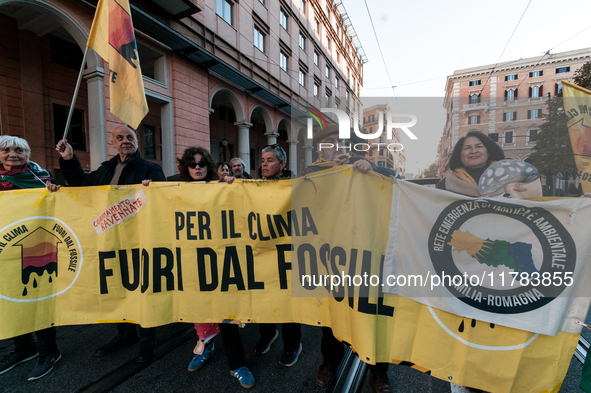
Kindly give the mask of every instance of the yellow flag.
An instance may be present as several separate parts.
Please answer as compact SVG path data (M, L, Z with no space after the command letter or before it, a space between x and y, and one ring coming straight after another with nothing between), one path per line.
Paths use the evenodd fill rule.
M142 120L148 112L148 108L145 96L144 88L129 4L129 0L99 0L87 44L88 47L93 49L109 64L110 72L109 78L110 82L110 108L112 113L134 129L138 127Z
M591 95L591 91L563 80L563 92L565 113L568 119L567 124L576 165L579 172L578 175L581 179L583 192L587 193L591 193Z

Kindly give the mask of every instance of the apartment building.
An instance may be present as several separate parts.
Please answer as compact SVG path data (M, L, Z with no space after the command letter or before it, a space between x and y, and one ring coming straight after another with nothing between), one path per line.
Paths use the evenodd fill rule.
M226 161L235 156L242 158L254 176L260 162L260 151L264 146L278 143L288 152L288 168L299 174L313 159L311 140L306 138L306 107L319 108L328 105L346 110L360 106L359 95L363 85L363 65L367 60L341 0L235 0L131 0L131 7L149 109L149 113L137 130L141 154L147 159L161 165L168 176L176 171L176 159L188 146L201 146L210 150L216 160ZM32 160L59 173L58 155L54 150L55 144L62 136L84 49L98 0L0 0L0 133L23 136L32 146ZM84 167L91 171L116 153L110 142L110 131L122 122L109 112L109 71L107 63L90 50L86 63L69 139Z
M448 112L442 138L438 146L439 168L440 176L444 176L449 170L448 163L453 149L458 140L470 131L476 130L488 135L501 146L507 158L527 161L535 144L531 138L539 132L539 128L543 121L542 115L547 109L546 100L559 92L562 88L561 80L571 81L575 71L591 59L591 48L577 50L503 62L495 66L489 65L454 71L453 75L447 76L444 106Z
M398 128L394 130L392 139L387 139L387 135L385 130L386 122L386 115L390 110L389 106L385 104L378 104L363 109L363 127L367 134L372 134L378 131L379 127L379 116L381 111L384 117L383 126L384 130L378 138L365 141L370 147L365 155L365 158L379 166L395 169L400 176L404 176L406 160L404 150L396 151L400 149L400 136Z

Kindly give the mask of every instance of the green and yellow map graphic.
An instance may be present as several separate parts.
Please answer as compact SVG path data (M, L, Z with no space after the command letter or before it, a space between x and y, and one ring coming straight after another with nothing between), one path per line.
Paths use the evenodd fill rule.
M488 238L485 240L467 231L455 230L452 234L452 240L447 244L452 247L453 251L460 252L464 251L480 263L492 267L506 266L508 268L520 273L525 272L530 274L535 272L539 272L534 263L532 253L532 245L524 242L517 242L513 243L503 240L492 240Z

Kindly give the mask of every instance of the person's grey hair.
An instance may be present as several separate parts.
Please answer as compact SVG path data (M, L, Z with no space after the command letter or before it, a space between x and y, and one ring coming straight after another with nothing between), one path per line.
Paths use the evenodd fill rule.
M231 159L229 163L230 163L230 171L233 164L234 162L239 161L242 166L244 172L246 168L246 166L243 160L237 157L235 157Z
M2 150L6 148L16 147L20 148L24 150L26 154L27 160L28 161L30 157L31 151L30 147L26 140L20 137L4 135L0 135L0 149Z
M286 153L282 147L278 145L274 145L270 146L266 146L262 151L263 152L275 152L278 160L281 162L286 162L287 158Z

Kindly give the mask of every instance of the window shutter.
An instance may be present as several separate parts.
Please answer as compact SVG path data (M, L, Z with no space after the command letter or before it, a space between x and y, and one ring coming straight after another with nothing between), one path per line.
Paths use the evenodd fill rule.
M558 93L558 83L555 83L555 93L553 94L557 95Z
M543 76L543 70L539 72L541 73L538 75Z
M518 97L518 89L516 88L514 92L514 99L516 100Z
M477 118L477 124L480 124L480 115L478 115Z
M527 114L527 119L531 119L532 118L531 115L531 110L528 110L527 112L528 116Z
M505 91L505 99L507 96L508 91L506 89Z
M542 84L539 88L539 97L543 97L543 86Z
M517 120L517 111L514 111L513 114L513 120Z
M529 77L531 78L533 74L533 72L529 72Z
M529 90L529 96L531 99L532 95L532 88L530 85Z
M518 80L518 74L515 74L514 79L517 80Z
M504 77L504 81L508 81L508 76L507 75Z

